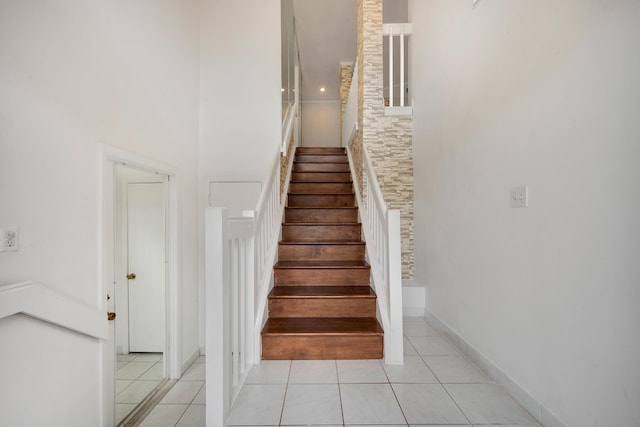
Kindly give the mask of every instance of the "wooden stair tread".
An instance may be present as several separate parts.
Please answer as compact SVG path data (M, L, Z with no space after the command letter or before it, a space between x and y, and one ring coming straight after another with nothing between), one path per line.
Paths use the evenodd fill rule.
M353 221L345 222L310 222L304 221L306 222L301 221L297 222L295 221L291 222L287 221L282 223L283 226L300 227L322 227L326 228L333 227L357 227L363 225L359 222L351 222Z
M285 245L302 245L306 246L323 245L365 245L364 241L337 240L335 239L327 239L325 240L319 239L311 241L301 240L281 240L278 244Z
M284 269L334 269L339 268L358 269L356 268L365 269L369 269L370 265L365 261L314 261L304 260L294 261L291 260L287 261L278 261L273 268Z
M376 318L269 318L262 332L262 336L269 335L375 335L383 336L383 331Z
M334 164L338 165L349 164L349 159L341 160L332 160L329 162L324 162L316 160L303 160L293 159L293 163L298 163L296 164L305 163L307 164L312 163L314 164L321 163L324 165L329 165ZM317 154L311 154L309 155L316 156L320 156Z
M271 290L270 297L281 298L341 298L349 297L350 298L375 298L376 294L370 287L358 286L309 286L287 287L280 287L276 286Z
M337 182L331 181L298 181L290 180L292 181L288 181L292 184L353 184L353 180L345 181L341 181ZM329 173L344 173L342 172L326 172ZM311 173L309 172L295 172L298 173Z
M301 196L322 196L343 195L354 195L356 194L352 191L338 192L334 191L329 193L327 192L316 192L307 191L303 192L293 193L289 192L288 195ZM325 206L323 207L333 207L329 205Z
M296 149L296 153L311 153L315 152L326 153L345 153L345 148L343 147L297 147Z
M306 210L312 209L314 210L319 209L323 209L328 210L332 209L351 210L355 210L359 209L357 207L347 206L325 206L315 207L295 206L287 206L286 209L297 210L307 209Z

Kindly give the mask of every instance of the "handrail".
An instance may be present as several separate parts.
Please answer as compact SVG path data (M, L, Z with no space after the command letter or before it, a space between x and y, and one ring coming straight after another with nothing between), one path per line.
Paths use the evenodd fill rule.
M254 326L255 334L254 355L253 360L260 361L260 331L263 326L267 303L267 299L272 279L272 269L276 257L278 236L286 198L280 198L280 194L286 194L286 190L289 180L285 180L285 192L280 191L279 171L280 167L280 154L275 160L267 183L263 188L256 211L255 233L256 237L255 288L255 311ZM293 155L287 165L287 177L291 170Z
M372 284L377 296L377 301L383 328L385 332L384 344L385 364L402 364L404 360L403 339L402 308L401 250L400 217L400 210L389 210L386 204L365 145L363 145L363 169L364 175L363 192L355 185L355 192L366 243L367 256L371 269ZM352 154L349 146L347 152L354 182L356 180Z
M288 105L287 111L283 122L283 126L282 139L280 151L282 154L287 152L288 143L290 139L292 131L294 127L293 125L295 121L296 114L297 108L297 103Z
M358 61L356 61L354 65L351 83L343 116L343 125L341 130L342 134L342 144L345 148L351 143L358 129L358 78L357 80L358 72Z
M108 336L108 324L106 312L98 309L43 284L30 281L0 286L0 319L16 314L22 313L35 318L94 338L107 340Z

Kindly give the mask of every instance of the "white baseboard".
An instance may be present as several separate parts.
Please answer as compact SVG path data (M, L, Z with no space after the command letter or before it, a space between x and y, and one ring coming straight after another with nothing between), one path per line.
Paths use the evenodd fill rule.
M444 336L483 371L493 381L499 385L540 423L545 427L568 427L562 422L545 407L532 396L520 385L463 338L454 330L441 320L429 310L425 308L423 313L425 318L430 325Z
M202 349L198 348L182 363L181 371L181 375L185 373L188 368L193 364L200 355L201 354L201 350Z

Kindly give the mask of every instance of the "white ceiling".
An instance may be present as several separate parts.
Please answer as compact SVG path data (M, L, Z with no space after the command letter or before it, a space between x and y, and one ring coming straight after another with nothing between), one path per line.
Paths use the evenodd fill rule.
M293 6L295 19L302 78L301 97L303 101L339 101L340 67L341 62L353 63L356 59L357 31L357 0L293 0ZM407 22L407 0L383 0L384 22ZM326 87L326 92L320 92L320 87Z
M337 101L341 98L339 94L340 72L340 62L354 62L356 57L357 25L356 0L293 0L293 4L302 78L301 96L304 101ZM326 87L326 92L320 92L320 87Z

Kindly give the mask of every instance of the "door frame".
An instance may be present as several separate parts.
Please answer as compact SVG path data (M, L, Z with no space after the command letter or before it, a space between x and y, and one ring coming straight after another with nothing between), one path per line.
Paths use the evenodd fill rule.
M164 365L163 369L165 378L177 379L181 376L180 315L178 284L178 233L177 176L175 168L122 149L102 143L100 151L100 161L99 180L102 194L99 199L99 217L98 302L100 307L105 307L106 311L114 311L115 296L115 220L116 194L114 169L116 164L122 164L165 176L165 190L166 228L165 232L166 270L165 281L166 303ZM115 425L115 328L113 322L109 322L109 340L101 342L102 388L102 417L104 427L111 427ZM112 297L107 302L107 295Z
M118 166L140 171L139 169L117 163L115 180L117 197L115 209L116 218L115 222L116 228L116 245L114 249L115 259L115 269L116 279L114 284L116 288L115 292L115 302L117 309L117 317L115 325L116 355L121 344L123 350L130 353L130 306L129 283L125 276L130 273L129 268L128 230L129 224L128 212L130 207L128 197L131 184L151 184L162 185L162 198L163 214L165 221L162 232L166 233L166 175L152 174L145 170L146 177L118 177ZM117 321L122 319L126 320L126 329ZM166 318L166 300L163 304L164 308L163 318ZM122 295L123 288L127 290L126 295ZM118 187L122 192L118 195ZM166 246L166 238L162 244ZM129 306L128 313L124 312ZM168 282L165 277L164 283ZM123 311L123 303L125 308Z

